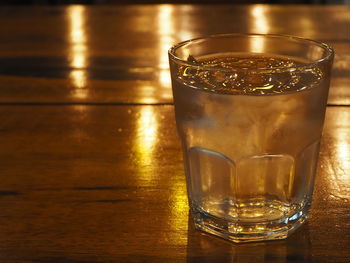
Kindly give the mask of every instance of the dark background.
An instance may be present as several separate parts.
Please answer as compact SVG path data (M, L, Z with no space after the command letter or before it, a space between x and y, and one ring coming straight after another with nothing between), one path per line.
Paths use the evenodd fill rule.
M181 4L188 3L208 3L213 4L217 3L248 4L350 4L350 0L0 0L0 5L50 5L73 4L88 4L92 5L94 4L98 5L109 4L141 4L164 3L177 3Z

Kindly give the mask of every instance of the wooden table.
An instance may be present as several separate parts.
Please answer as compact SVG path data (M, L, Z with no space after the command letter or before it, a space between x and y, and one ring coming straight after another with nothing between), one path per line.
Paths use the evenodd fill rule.
M279 262L350 262L350 7L345 6L183 5L131 5L125 6L1 7L0 12L0 249L0 262L62 262L66 263L137 262ZM195 230L189 216L180 146L175 127L168 67L167 49L176 42L208 33L249 32L290 34L326 41L334 46L337 53L335 61L312 209L309 222L287 240L236 245Z

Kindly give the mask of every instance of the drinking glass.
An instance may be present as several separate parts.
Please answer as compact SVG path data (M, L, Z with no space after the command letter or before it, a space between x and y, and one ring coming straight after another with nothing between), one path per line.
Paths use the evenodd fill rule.
M330 74L334 53L330 46L316 41L292 36L252 34L230 34L226 35L214 35L185 41L175 45L169 51L169 57L177 128L182 144L184 165L189 203L196 228L234 242L242 242L277 239L284 239L305 222L310 208L330 80Z

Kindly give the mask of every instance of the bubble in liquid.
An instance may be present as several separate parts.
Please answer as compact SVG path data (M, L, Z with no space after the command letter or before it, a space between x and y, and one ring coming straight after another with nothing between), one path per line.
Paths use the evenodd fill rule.
M292 91L300 91L317 86L322 78L322 72L318 67L306 68L301 67L306 63L291 58L281 57L273 57L253 55L225 56L216 56L201 58L195 58L189 54L188 61L192 63L198 64L198 66L180 66L178 75L180 79L193 88L211 91L215 93L260 95L282 93Z

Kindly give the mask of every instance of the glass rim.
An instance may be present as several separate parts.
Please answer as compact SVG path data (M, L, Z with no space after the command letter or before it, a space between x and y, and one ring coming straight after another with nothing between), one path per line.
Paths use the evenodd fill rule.
M205 65L198 63L182 59L175 55L175 51L180 48L190 43L205 40L224 38L245 37L262 37L275 38L287 40L292 40L305 43L316 45L328 51L327 55L317 60L307 63L300 65L295 66L295 65L290 66L274 67L273 70L288 70L288 71L306 68L310 68L324 62L333 60L334 55L334 51L333 47L325 43L320 41L302 37L289 35L285 34L271 34L249 33L229 33L227 34L213 34L205 36L194 38L188 40L182 41L178 43L173 45L168 51L169 58L184 65L200 68L208 70L225 71L242 71L240 70L249 71L253 71L257 72L267 70L271 70L271 68L257 68L253 69L241 68L234 68L230 69L214 66L209 65ZM265 54L263 53L253 53L256 54Z

